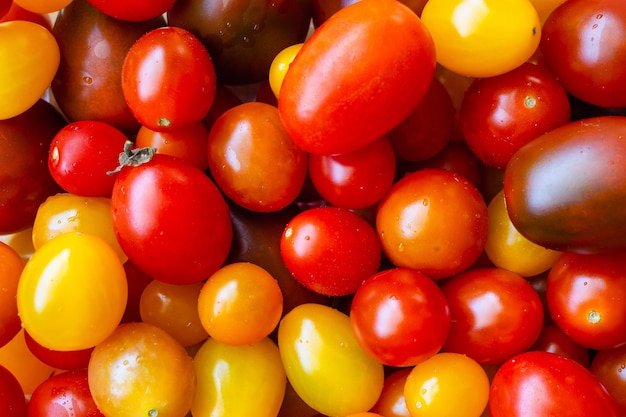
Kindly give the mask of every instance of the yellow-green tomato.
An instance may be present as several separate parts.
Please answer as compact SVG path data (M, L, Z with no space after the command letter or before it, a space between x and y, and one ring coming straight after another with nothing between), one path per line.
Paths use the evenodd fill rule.
M278 344L288 380L300 398L312 408L322 414L333 417L345 416L356 413L368 411L376 402L382 390L384 379L383 365L365 353L354 337L348 315L325 305L308 303L297 306L284 316L279 326L278 335Z
M94 235L77 232L68 232L55 237L36 250L25 266L18 283L17 296L18 311L23 326L32 338L48 349L65 351L91 348L105 339L114 331L120 322L125 310L128 294L127 280L124 268L117 253L102 239Z
M507 211L503 191L500 191L488 205L488 220L489 232L485 248L485 252L487 256L495 266L511 271L526 277L537 275L548 270L556 260L561 252L545 248L525 238L513 225Z
M471 77L486 77L498 75L510 71L528 60L535 52L539 44L541 36L541 23L537 12L530 0L429 0L422 11L421 19L428 29L435 43L437 60L443 66L460 74Z
M193 417L276 417L280 409L286 389L286 377L282 364L278 348L274 342L267 338L253 344L236 346L225 344L209 337L201 346L194 357L193 363L197 378L196 392L191 409Z
M442 352L437 354L415 366L407 377L404 388L404 396L407 408L412 417L480 417L487 406L490 385L488 377L483 367L474 360L464 354Z

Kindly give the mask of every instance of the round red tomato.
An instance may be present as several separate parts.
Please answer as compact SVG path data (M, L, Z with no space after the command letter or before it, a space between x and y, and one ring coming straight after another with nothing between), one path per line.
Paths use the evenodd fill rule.
M129 2L122 0L88 0L92 5L102 12L117 19L129 21L145 21L160 16L169 10L174 4L176 0L145 0Z
M599 351L594 356L589 369L598 379L604 386L615 401L622 415L626 414L626 345L618 348Z
M367 279L356 291L350 308L350 321L357 340L364 350L384 364L397 367L413 366L436 354L444 345L450 326L450 312L445 296L432 279L417 271L403 268L397 268L380 272Z
M49 349L34 340L26 330L23 333L26 345L31 353L44 363L56 369L69 371L87 368L93 347L87 349L66 351L54 350Z
M27 405L24 391L18 380L8 369L1 365L0 366L0 414L4 417L26 417Z
M169 283L193 283L205 279L222 265L228 255L232 238L232 230L228 207L220 191L205 173L175 157L157 154L148 162L138 166L123 167L115 182L111 199L114 229L121 247L135 265L153 278Z

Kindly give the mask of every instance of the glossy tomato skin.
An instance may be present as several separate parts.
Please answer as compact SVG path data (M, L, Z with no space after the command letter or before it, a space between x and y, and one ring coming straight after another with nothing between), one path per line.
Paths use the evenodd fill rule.
M553 353L536 351L522 353L510 359L499 368L492 381L489 398L489 409L491 417L554 416L563 416L580 417L597 416L616 417L620 415L617 410L614 401L602 385L589 370L573 360Z
M584 101L604 107L626 107L626 85L622 82L626 76L626 32L623 28L626 24L626 6L621 0L574 0L565 2L553 11L544 23L540 47L546 65L558 78L568 92Z
M529 350L537 350L560 354L575 360L587 369L590 365L590 351L585 347L574 341L568 336L551 320L546 320L539 336L533 345Z
M625 229L626 219L626 207L622 204L626 191L626 182L620 168L626 165L626 150L622 138L626 133L626 116L603 116L572 122L555 129L525 145L513 157L505 170L504 181L504 191L507 209L512 222L518 231L531 241L547 248L582 253L593 253L626 249Z
M115 182L111 199L114 229L122 248L132 262L153 278L170 283L192 283L205 279L222 265L228 254L232 238L232 228L226 203L218 188L201 170L172 156L155 154L151 161L139 166L122 168Z
M89 0L90 3L104 13L117 19L136 22L149 20L160 16L169 10L174 4L176 0L168 0L150 1L146 0L129 3L122 0L118 1Z
M6 368L0 365L0 411L4 417L26 417L27 404L24 392L17 378Z
M379 138L405 119L420 102L433 78L435 66L435 51L430 35L416 14L401 2L390 0L368 0L355 3L338 11L306 41L285 75L278 99L278 106L282 120L295 143L307 151L322 154L338 154L353 151Z
M45 347L40 344L31 337L25 330L23 334L27 347L33 354L35 356L44 363L56 369L71 371L87 368L93 347L81 350L65 351L52 350Z
M597 377L614 399L622 415L626 412L626 380L623 375L626 369L626 345L618 348L600 351L595 354L589 368L592 373Z

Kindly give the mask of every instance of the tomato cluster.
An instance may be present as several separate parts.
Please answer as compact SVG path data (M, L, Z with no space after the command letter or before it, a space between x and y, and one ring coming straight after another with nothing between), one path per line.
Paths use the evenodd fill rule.
M102 0L0 0L0 415L8 417L249 417L424 417L620 416L626 414L626 316L626 91L626 4L621 0L229 0L106 1Z

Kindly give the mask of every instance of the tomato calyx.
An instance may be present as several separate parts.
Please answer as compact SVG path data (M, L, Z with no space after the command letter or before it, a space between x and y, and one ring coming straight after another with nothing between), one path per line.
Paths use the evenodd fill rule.
M129 140L124 143L124 150L120 154L118 159L119 163L118 167L111 171L107 171L107 175L112 175L120 171L126 166L131 166L136 167L148 162L152 159L156 152L156 148L154 147L132 148L133 142Z

